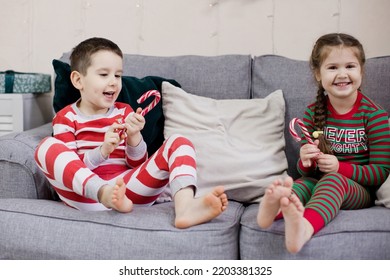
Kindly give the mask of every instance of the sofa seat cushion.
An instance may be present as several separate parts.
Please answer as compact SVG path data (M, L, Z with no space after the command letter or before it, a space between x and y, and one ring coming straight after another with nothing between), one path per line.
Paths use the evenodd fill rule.
M174 215L174 206L172 202L159 204L149 207L137 207L130 213L124 214L113 211L91 212L85 212L73 209L59 202L44 200L18 199L0 199L0 223L6 231L2 231L0 238L0 259L238 259L238 243L239 221L244 207L240 204L230 200L228 209L215 219L210 222L182 230L173 227Z
M240 244L240 255L242 259L327 259L331 260L344 259L390 259L390 209L376 206L371 208L358 210L342 210L336 218L314 236L298 254L291 254L287 252L284 243L284 220L277 220L271 227L265 230L259 228L256 221L258 209L258 204L252 204L246 208L241 219Z

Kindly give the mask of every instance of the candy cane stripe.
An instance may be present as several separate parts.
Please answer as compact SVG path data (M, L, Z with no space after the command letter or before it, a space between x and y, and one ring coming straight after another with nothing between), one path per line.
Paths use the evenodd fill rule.
M314 144L313 140L312 140L310 135L302 120L301 120L297 118L294 118L290 121L289 128L290 133L294 139L298 142L302 141L302 139L295 130L295 125L297 124L301 130L304 135L305 139L311 144Z
M149 105L142 110L141 115L144 116L157 105L161 98L161 95L159 91L155 90L150 90L146 92L145 92L137 101L139 104L144 102L147 99L152 96L156 97L155 98Z

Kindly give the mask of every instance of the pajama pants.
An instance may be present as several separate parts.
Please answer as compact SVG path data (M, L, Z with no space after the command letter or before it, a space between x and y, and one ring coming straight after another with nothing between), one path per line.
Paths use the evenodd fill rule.
M181 189L190 186L196 187L196 164L195 151L192 143L187 139L179 135L173 135L165 141L161 147L148 159L140 165L130 170L130 168L119 174L115 174L112 178L103 178L86 167L75 151L71 150L61 141L53 137L47 137L40 143L35 153L35 160L40 169L41 169L63 202L72 207L80 210L95 211L108 210L105 206L98 202L98 192L101 186L108 185L114 186L117 178L122 177L127 187L126 196L136 205L141 205L148 206L153 204L164 191L169 183L172 196Z
M310 222L314 229L314 233L317 232L332 220L338 213L340 209L350 210L366 208L372 206L372 199L368 190L354 181L338 173L327 173L319 180L305 177L295 180L293 186L293 191L299 198L305 207L304 217Z

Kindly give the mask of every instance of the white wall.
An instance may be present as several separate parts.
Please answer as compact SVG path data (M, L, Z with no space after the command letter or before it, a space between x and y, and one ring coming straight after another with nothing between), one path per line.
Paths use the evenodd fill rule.
M188 54L207 55L232 54L276 54L298 59L306 60L309 56L311 48L316 38L325 33L332 32L345 32L354 35L363 43L368 57L390 55L390 0L384 0L110 0L0 0L0 71L11 69L18 71L42 72L52 74L51 59L60 57L63 52L69 51L79 42L89 37L96 36L106 37L116 42L125 53L171 56Z

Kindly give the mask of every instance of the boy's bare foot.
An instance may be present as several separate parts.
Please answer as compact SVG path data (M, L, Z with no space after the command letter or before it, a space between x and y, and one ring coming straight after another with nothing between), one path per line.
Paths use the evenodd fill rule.
M133 208L133 204L131 200L126 196L126 186L122 178L118 178L116 181L116 185L112 186L106 185L101 188L98 195L100 199L100 201L105 207L114 209L116 211L125 213L130 212Z
M281 207L285 222L285 241L287 250L291 253L295 253L299 252L306 243L313 236L314 230L311 224L303 217L304 207L299 199L295 194L289 198L283 197L280 201Z
M228 205L228 200L227 196L224 192L224 186L217 186L209 193L202 197L196 198L193 197L194 193L192 187L182 189L176 193L174 198L175 202L175 212L176 210L175 226L178 228L186 228L203 223L207 222L220 215L224 211L225 211Z
M267 228L272 225L276 216L277 216L280 211L280 199L283 197L288 197L291 195L293 180L291 177L287 177L284 182L280 179L276 180L268 187L262 200L260 204L257 217L257 221L258 225L262 228Z

